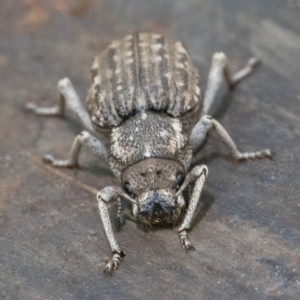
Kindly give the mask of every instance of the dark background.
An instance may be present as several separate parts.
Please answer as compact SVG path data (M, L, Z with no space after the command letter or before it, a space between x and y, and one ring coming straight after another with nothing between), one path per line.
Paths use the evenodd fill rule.
M300 9L298 1L270 0L259 1L223 0L185 0L132 0L128 1L64 0L1 0L0 11L0 257L0 299L68 299L227 299L300 299L300 233L299 161L300 113ZM42 105L50 105L57 100L56 82L64 76L69 76L83 100L88 86L88 74L93 56L105 48L110 41L136 31L153 31L183 41L200 72L204 89L212 55L216 51L224 51L228 56L233 71L241 68L250 56L255 55L263 61L253 76L244 81L232 92L228 93L225 87L220 94L221 101L216 115L242 150L272 149L276 154L273 160L261 160L235 164L230 162L227 151L213 135L201 154L210 171L190 236L197 251L187 253L180 247L176 229L157 230L145 233L129 220L117 237L127 254L119 270L111 277L102 273L105 258L111 253L100 220L94 190L119 183L104 166L87 151L82 157L80 170L53 169L41 163L42 154L52 153L60 157L66 157L73 139L81 130L71 114L66 120L51 118L38 118L24 111L23 107L26 102L32 101Z

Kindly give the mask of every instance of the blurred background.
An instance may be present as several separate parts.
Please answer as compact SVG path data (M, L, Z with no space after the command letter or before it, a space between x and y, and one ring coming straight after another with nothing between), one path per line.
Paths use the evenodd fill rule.
M300 79L300 2L295 0L242 1L238 0L147 0L1 0L0 11L0 299L195 299L267 299L298 300L300 293L300 200L299 124ZM51 105L57 101L56 85L58 80L66 76L71 79L77 92L84 102L89 82L89 74L92 58L103 50L113 40L141 30L161 33L174 40L182 40L200 73L202 90L204 91L212 55L216 51L226 52L232 71L240 69L252 55L258 57L262 62L253 75L230 92L224 85L214 115L226 128L241 150L255 150L269 148L275 152L274 160L262 160L233 164L221 142L212 135L199 157L199 162L207 164L210 171L190 236L197 251L185 253L179 244L176 228L143 232L132 222L128 221L117 237L127 254L118 271L111 277L101 273L110 251L102 226L93 189L99 190L108 185L118 185L117 181L105 166L86 151L80 160L82 167L78 170L60 170L44 165L40 157L49 152L59 157L66 157L74 138L81 130L72 114L67 113L67 119L35 117L24 110L24 104L31 101L43 105ZM111 215L116 213L115 207L111 207Z

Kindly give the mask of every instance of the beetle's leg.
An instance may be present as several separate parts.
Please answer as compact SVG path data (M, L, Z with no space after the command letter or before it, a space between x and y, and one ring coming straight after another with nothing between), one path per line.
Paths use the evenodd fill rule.
M236 160L240 160L258 158L271 157L271 152L268 148L260 151L254 152L250 152L240 153L235 144L227 132L221 124L210 116L203 116L200 120L194 127L191 134L190 138L190 142L193 152L197 151L203 142L209 130L213 128L221 139L229 149L231 154L232 158Z
M204 165L194 167L187 175L185 179L177 194L179 196L188 184L195 181L195 183L189 203L187 211L183 221L178 230L179 234L180 241L183 246L186 250L190 250L194 249L194 248L188 239L187 232L191 227L191 221L196 209L197 204L198 204L203 186L206 178L208 174L208 168Z
M227 59L225 54L221 52L222 53L214 53L212 60L212 65L209 73L207 86L204 99L203 106L201 113L201 116L208 114L211 107L224 80L225 79L230 87L233 86L246 77L253 71L254 67L258 64L258 60L255 58L250 58L246 66L235 74L231 75L228 68Z
M57 86L59 93L59 104L51 107L40 107L33 103L27 103L26 108L31 111L32 111L38 115L45 116L56 116L63 117L65 113L65 106L67 105L68 108L75 113L81 122L88 131L95 132L88 113L84 108L69 78L64 78L58 82Z
M116 226L116 231L120 231L122 228L124 221L122 215L122 207L121 198L119 197L117 197L117 209Z
M87 131L84 131L75 138L71 148L71 151L69 159L65 160L57 160L52 157L53 156L48 154L43 157L44 162L51 163L53 166L58 167L74 167L78 165L78 160L81 148L84 145L88 147L96 156L107 162L108 158L107 151L104 145Z
M121 257L124 257L125 255L118 243L116 239L113 231L111 222L107 207L107 203L121 196L123 193L122 189L117 187L106 187L97 194L98 205L105 232L109 242L113 256L107 263L104 271L107 271L111 273L114 269L117 269L121 261Z
M253 72L255 67L259 64L259 60L255 57L251 57L248 61L245 67L233 74L230 74L230 72L227 63L224 69L224 75L229 86L232 87L248 76Z

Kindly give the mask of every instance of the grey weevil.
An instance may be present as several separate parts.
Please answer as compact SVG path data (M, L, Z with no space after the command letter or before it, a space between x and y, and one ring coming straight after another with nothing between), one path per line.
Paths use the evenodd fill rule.
M49 155L44 156L44 161L55 167L74 167L78 165L78 158L82 146L87 146L99 158L108 162L113 173L121 182L122 187L107 187L98 192L97 197L101 218L112 252L112 257L106 265L105 270L111 272L119 266L121 259L125 254L116 240L107 208L107 203L116 199L119 208L117 217L120 217L121 201L126 199L132 202L133 216L144 224L151 226L173 224L182 219L178 230L181 243L186 250L194 249L187 235L208 171L206 165L199 165L190 170L193 155L198 151L210 130L214 130L228 148L233 159L242 160L256 158L271 157L271 152L267 149L257 152L241 153L222 125L214 119L207 115L215 99L222 82L226 80L229 86L233 86L252 72L258 61L253 57L244 68L233 75L228 72L227 59L224 53L214 53L204 99L202 100L199 82L199 75L188 54L181 42L174 43L158 34L148 33L140 33L127 36L120 40L113 41L100 55L95 57L91 69L91 85L88 91L87 100L88 113L84 108L69 79L65 78L57 82L60 99L58 106L44 108L28 103L25 107L39 115L64 116L65 105L75 113L88 131L84 131L76 137L72 145L70 157L66 160L58 160ZM188 202L183 198L183 191L189 184L194 184Z

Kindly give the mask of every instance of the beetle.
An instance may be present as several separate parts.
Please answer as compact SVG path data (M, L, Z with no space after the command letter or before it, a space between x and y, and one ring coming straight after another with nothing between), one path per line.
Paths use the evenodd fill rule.
M58 160L50 155L44 155L44 161L55 167L74 167L78 165L78 158L82 146L86 146L102 160L108 162L113 173L119 180L122 187L106 187L97 194L98 205L105 232L111 248L112 256L104 269L110 272L117 269L125 253L119 245L115 237L106 203L116 200L118 204L118 217L120 221L121 201L126 199L132 202L132 212L136 219L149 226L175 224L183 217L178 230L181 243L186 250L194 249L187 235L208 171L206 165L199 165L191 169L192 156L199 151L209 131L214 130L230 151L231 157L238 161L256 158L271 157L271 152L267 149L256 152L240 152L222 125L208 114L223 81L232 87L251 73L259 61L255 58L251 58L243 69L232 75L228 69L227 59L224 53L214 53L205 95L201 97L198 72L186 50L181 42L173 42L159 34L149 33L130 34L119 40L114 41L99 55L94 58L91 70L91 83L87 97L88 113L84 108L69 78L64 78L57 83L60 96L59 104L51 107L39 107L33 103L28 103L25 107L38 115L64 116L66 106L77 115L87 130L78 135L74 140L69 158L65 160ZM187 202L182 193L189 184L194 185Z

